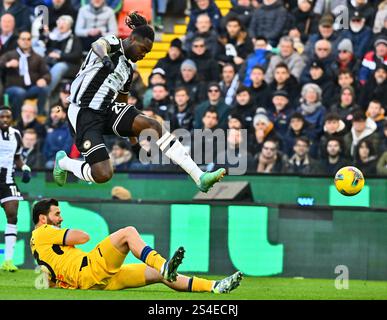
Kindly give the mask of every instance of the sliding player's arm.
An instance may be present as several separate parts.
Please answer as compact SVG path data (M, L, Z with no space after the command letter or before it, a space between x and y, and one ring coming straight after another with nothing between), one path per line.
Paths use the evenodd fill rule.
M64 237L64 245L71 246L79 244L83 244L89 241L90 237L86 232L80 230L72 229L68 229Z

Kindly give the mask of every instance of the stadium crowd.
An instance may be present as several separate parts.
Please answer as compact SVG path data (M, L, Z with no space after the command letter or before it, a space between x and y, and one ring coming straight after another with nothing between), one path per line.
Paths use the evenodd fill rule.
M355 165L366 175L387 175L387 0L242 0L232 1L233 6L225 17L212 0L189 0L185 12L190 16L186 36L172 40L166 56L157 62L146 85L136 67L128 103L134 104L146 114L161 121L169 121L172 130L183 128L192 135L187 146L193 155L204 143L193 140L194 129L202 129L210 133L218 129L227 130L224 143L239 156L247 159L248 173L334 174L343 165ZM0 11L0 53L1 95L12 108L16 124L23 137L23 157L33 169L52 168L56 152L64 149L73 159L81 156L75 147L66 118L67 101L71 80L75 77L84 56L93 41L107 34L118 34L117 17L123 1L111 0L60 0L30 1L2 0ZM177 166L140 163L127 141L106 137L115 170L177 170ZM154 23L156 31L162 32L168 0L159 0L154 4ZM33 18L34 8L41 3L49 7L49 23L42 28L42 21ZM209 170L222 165L217 163L217 141L212 141L214 161L200 166ZM223 155L228 168L236 165ZM149 148L149 142L141 141L143 148ZM241 129L247 129L247 135L241 134ZM169 0L180 4L186 1Z

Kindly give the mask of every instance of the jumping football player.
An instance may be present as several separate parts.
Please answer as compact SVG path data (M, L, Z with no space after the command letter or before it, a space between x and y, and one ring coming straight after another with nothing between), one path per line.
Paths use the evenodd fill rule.
M190 175L201 191L206 192L225 175L225 169L221 168L214 172L203 172L191 158L181 143L155 120L144 115L132 105L127 104L129 89L132 81L133 71L130 61L134 63L144 58L152 49L154 38L154 31L145 18L134 12L127 17L126 25L133 30L130 36L122 41L113 35L103 37L94 42L76 78L71 85L70 104L68 111L68 118L75 135L77 149L85 156L85 161L74 160L69 158L64 151L59 151L56 156L56 161L53 172L56 183L61 187L65 184L68 170L80 179L91 182L102 183L109 181L114 173L102 135L115 135L121 137L128 137L136 141L143 129L153 129L158 135L157 145L161 151L165 151L165 155L176 163ZM138 140L133 149L140 150Z
M35 226L30 242L31 250L37 263L45 270L49 277L49 285L58 287L72 289L84 289L117 290L139 287L155 283L163 283L173 289L181 291L227 293L238 287L242 279L242 273L238 271L231 276L219 281L208 280L196 277L192 278L177 274L177 269L184 257L184 248L180 247L170 260L166 261L158 252L146 245L134 227L128 227L121 229L110 235L99 243L93 250L87 253L73 246L85 243L89 240L88 234L80 230L61 228L63 220L57 199L43 199L35 204L33 208L33 219ZM130 250L136 258L143 260L143 264L122 264Z
M23 198L14 180L14 167L23 170L23 175L22 182L26 183L30 181L30 173L31 169L21 160L22 142L21 135L19 131L11 126L12 120L12 113L10 107L1 106L0 109L0 168L0 202L5 212L7 221L4 234L5 236L5 243L4 260L0 268L1 270L6 271L13 272L18 270L13 261L14 248L17 240L17 218L19 202Z

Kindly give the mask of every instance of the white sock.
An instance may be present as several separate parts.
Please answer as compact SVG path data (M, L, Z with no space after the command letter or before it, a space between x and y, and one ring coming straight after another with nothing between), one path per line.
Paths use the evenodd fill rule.
M91 173L91 169L90 165L86 162L85 161L75 160L68 157L65 157L59 161L59 165L61 169L66 170L71 172L77 177L82 180L90 182L95 182L93 178Z
M174 141L172 146L168 150L165 154L168 158L172 160L181 167L184 171L188 173L195 182L196 184L200 184L200 177L203 173L203 172L192 159L182 144L170 133L166 132L156 143L163 152L170 145L171 141Z
M17 238L17 226L13 224L8 224L6 225L5 236L5 259L3 260L12 260L14 254L14 250Z

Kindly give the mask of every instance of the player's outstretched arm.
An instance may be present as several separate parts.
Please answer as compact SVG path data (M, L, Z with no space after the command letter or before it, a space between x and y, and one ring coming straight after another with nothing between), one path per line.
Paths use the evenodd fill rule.
M86 232L79 230L69 229L65 237L64 242L65 245L70 246L79 244L83 244L89 241L90 237Z

